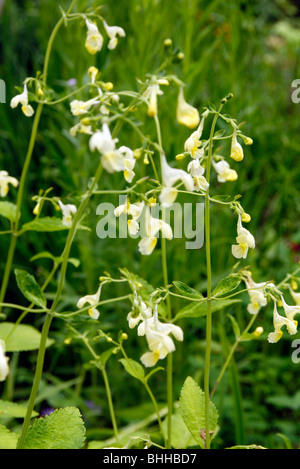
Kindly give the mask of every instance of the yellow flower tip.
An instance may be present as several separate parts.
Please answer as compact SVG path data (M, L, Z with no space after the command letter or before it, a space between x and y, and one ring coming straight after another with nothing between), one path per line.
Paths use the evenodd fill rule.
M167 48L171 47L173 42L172 43L172 39L169 38L165 39L165 40L163 44L165 45L163 46Z
M134 158L138 160L139 159L141 158L142 154L142 150L140 149L135 149L133 152L133 154Z
M298 326L298 321L294 320L293 321L294 325L295 323L296 329Z
M275 343L279 341L283 334L284 333L280 330L272 332L268 336L268 342L271 343Z
M22 111L26 117L30 117L33 116L34 112L34 110L31 105L26 104L28 105L23 105L21 108Z
M277 303L279 307L282 307L283 305L282 301L280 300L279 299Z
M253 333L253 334L255 337L259 337L263 332L264 331L263 327L257 327Z
M253 139L249 137L243 136L243 140L246 146L247 145L252 145L253 143Z
M111 91L114 87L114 86L112 82L107 82L103 84L104 89L107 91Z
M182 153L177 155L176 154L175 158L177 161L181 161L185 159L186 158L186 154Z
M64 344L69 345L71 343L72 339L73 338L68 338L64 340Z
M88 72L89 77L90 77L94 79L96 78L99 72L99 69L94 66L90 66L92 67L89 67Z
M128 339L128 335L126 333L122 333L121 337L123 340L127 340Z
M241 220L246 223L250 222L251 220L251 216L247 213L244 212L241 216Z
M149 202L149 206L151 207L156 205L157 201L156 203L156 198L152 197L151 197L148 202Z
M183 89L181 86L178 97L177 110L177 119L178 123L183 125L191 129L197 127L200 121L200 116L198 110L194 107L186 102L184 96Z
M91 124L91 122L90 118L86 117L82 119L81 118L81 123L83 126L87 126Z
M298 289L298 285L296 281L293 279L291 282L291 287L293 291L296 291Z
M148 155L147 154L144 156L143 163L146 165L150 164L149 163Z
M239 162L243 160L244 156L243 150L241 145L238 143L236 135L236 131L235 131L232 138L231 149L230 157L237 162Z
M179 52L176 57L177 60L180 61L184 60L184 53L183 52Z

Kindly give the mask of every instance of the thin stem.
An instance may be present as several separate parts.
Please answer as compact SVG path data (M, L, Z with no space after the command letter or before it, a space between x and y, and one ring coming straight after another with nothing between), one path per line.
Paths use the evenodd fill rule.
M115 416L114 409L111 392L108 378L107 373L105 367L101 368L101 369L103 376L108 402L110 413L112 423L116 440L117 444L119 442L118 429Z
M210 228L210 204L209 189L208 189L205 196L205 232L206 248L207 280L207 305L206 328L206 347L205 360L204 381L205 403L205 423L206 427L205 431L206 435L206 448L210 449L209 417L209 405L210 401L209 390L210 364L211 346L212 324L212 315L211 294L212 282L211 259ZM210 133L209 145L206 172L206 177L208 184L210 181L210 176L213 141L213 137L217 120L220 112L223 106L223 102L219 108L218 112L214 117Z
M172 444L171 440L172 426L173 400L173 358L171 352L167 356L167 396L168 414L167 421L168 427L167 448L170 449ZM168 277L167 258L166 243L166 239L162 235L161 244L162 265L164 286L167 290L168 284ZM162 139L160 125L159 120L157 114L154 117L156 127L159 149L160 147L160 161L163 152ZM166 299L167 308L168 316L168 320L171 321L172 319L172 313L170 296L168 295ZM162 220L166 219L165 218L165 210L163 207L162 212Z
M210 395L210 399L212 397L226 370L241 339L241 336L249 331L255 321L257 317L257 313L256 315L253 315L250 321L240 337L237 337L236 340L232 346L225 362L221 370L213 388Z
M69 231L65 247L62 255L63 259L59 281L55 297L50 310L46 317L46 318L41 335L41 340L37 360L37 366L33 384L28 404L26 416L24 422L22 431L18 446L20 450L23 446L27 433L39 386L41 377L44 360L47 339L54 312L60 298L63 289L68 263L69 255L73 240L75 236L77 227L79 222L92 194L95 187L102 173L102 166L100 162L94 179L83 201L82 201L74 218L73 223Z
M12 267L17 241L17 234L21 216L21 208L27 175L35 145L38 128L43 108L43 104L38 104L33 124L28 148L23 167L18 190L16 208L16 217L12 232L12 235L7 258L0 293L0 302L2 304L6 293ZM57 23L51 34L47 47L43 70L43 81L45 86L46 86L49 63L51 53L54 40L58 31L64 22L64 16ZM76 0L73 0L66 14L70 13L75 4ZM0 305L0 307L0 313L2 310Z

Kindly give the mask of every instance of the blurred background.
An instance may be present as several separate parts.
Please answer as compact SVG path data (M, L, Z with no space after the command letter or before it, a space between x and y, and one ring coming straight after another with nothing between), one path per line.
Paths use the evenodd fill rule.
M241 204L253 219L247 227L255 236L257 248L249 254L247 261L257 282L269 280L281 281L287 272L291 272L300 258L299 135L300 105L291 100L293 80L300 78L300 9L297 1L279 0L230 1L212 0L131 0L97 1L77 0L79 10L102 5L101 13L109 25L119 25L125 29L127 35L113 52L105 48L96 56L89 55L84 48L86 30L83 23L74 22L61 30L55 42L50 65L48 83L60 96L70 91L70 80L75 78L79 86L85 80L88 67L95 65L100 69L102 81L113 81L116 90L140 89L137 80L156 70L165 59L164 40L171 37L175 49L184 53L184 60L168 68L167 73L174 73L186 84L185 99L200 109L211 103L216 105L229 91L235 95L224 111L239 122L245 121L244 132L254 140L253 146L244 147L245 159L238 165L231 164L239 173L238 181L222 185L213 180L212 191L216 194L242 195ZM300 411L299 366L291 361L291 338L285 334L277 345L267 344L266 336L272 329L272 310L270 306L261 312L257 324L265 328L260 340L239 345L231 365L214 397L220 416L220 429L215 445L221 447L237 444L258 444L270 447L284 447L287 440L298 448ZM60 15L59 4L66 9L69 2L52 0L1 0L0 5L0 78L6 82L7 104L0 104L0 167L16 178L20 176L27 148L32 121L8 106L24 79L42 69L44 55L52 29ZM68 131L74 123L68 103L44 109L25 194L22 216L23 221L31 221L34 202L30 199L41 189L53 188L52 195L71 198L84 189L95 168L94 156L89 153L86 137L71 138ZM55 408L70 403L80 406L86 419L89 439L101 439L110 435L110 425L101 376L83 365L89 358L79 342L66 349L67 324L56 321L51 332L56 342L55 351L48 351L39 409ZM80 296L96 291L98 278L105 270L118 277L118 267L125 267L155 287L163 285L159 248L149 257L140 259L136 240L99 240L96 234L96 206L107 199L99 196L93 200L86 222L92 228L90 233L78 233L72 254L82 262L79 268L70 266L61 310L73 310ZM174 355L175 366L174 386L177 399L185 377L190 373L202 386L204 359L205 318L181 321L186 337ZM116 359L109 371L119 424L124 425L152 413L151 405L137 384L129 380ZM216 207L212 209L212 255L214 283L229 273L235 261L231 255L231 245L236 235L236 220L230 212ZM45 234L28 233L23 236L16 253L14 267L26 268L42 282L51 268L49 260L29 261L39 251L49 251L58 256L64 247L65 233ZM169 280L180 280L205 292L205 256L203 248L196 252L184 249L184 239L168 243ZM191 132L176 123L177 88L170 87L159 100L163 143L169 162L183 150L183 143ZM237 317L242 329L249 320L246 295L241 305L214 316L212 371L212 385L220 370L229 345L234 338L227 312ZM5 389L5 398L27 400L35 362L35 353L13 358L16 368L15 381ZM119 303L113 307L109 306L101 312L101 327L113 332L126 328L126 316L131 305ZM124 127L119 136L119 141L133 149L141 144L130 128ZM104 175L102 182L103 189L125 188L118 175ZM152 380L162 406L165 401L164 375L157 374ZM129 356L138 360L142 344L131 336L127 344ZM2 235L0 242L0 270L4 268L9 239ZM12 277L6 299L23 302ZM141 114L140 118L150 135L155 135L152 123ZM104 293L109 297L127 292L119 287ZM32 321L39 329L43 319L34 316ZM8 229L6 219L0 219L0 230ZM9 321L17 318L15 311L7 311ZM219 150L225 155L230 150L226 145ZM8 199L13 201L16 192L12 189ZM173 305L175 313L182 306L179 302Z

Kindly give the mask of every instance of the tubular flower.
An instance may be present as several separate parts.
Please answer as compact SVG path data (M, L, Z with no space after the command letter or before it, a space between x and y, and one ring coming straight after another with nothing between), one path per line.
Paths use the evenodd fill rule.
M107 34L109 36L110 40L108 45L108 49L112 50L115 49L118 43L118 39L117 36L124 37L125 37L125 33L124 29L118 26L109 26L103 19L103 24Z
M173 238L173 234L171 226L163 220L158 219L151 216L149 208L147 206L146 211L146 237L142 238L139 244L139 250L142 255L150 255L153 251L157 243L157 238L156 236L159 231L161 231L163 236L167 239L171 240Z
M201 138L202 134L206 115L204 113L200 122L198 129L191 134L189 138L185 141L184 148L185 151L189 152L190 156L193 158L197 159L201 158L204 154L204 149L200 148L201 144Z
M127 225L128 223L128 230L131 235L136 235L139 229L139 225L137 221L137 220L140 216L144 208L144 202L142 202L135 204L130 204L130 202L128 198L127 199L125 203L117 207L114 211L114 216L118 217L123 214L129 215L133 218L129 220L128 219Z
M98 319L100 315L99 311L95 308L99 303L102 285L100 285L97 291L94 295L87 295L79 299L77 303L77 308L81 309L87 304L91 305L88 311L89 314L92 319Z
M252 234L246 229L242 226L241 217L239 214L237 227L237 231L238 237L237 235L236 240L238 244L232 246L232 253L234 257L239 258L246 258L248 253L248 249L251 248L255 248L255 240Z
M70 135L74 137L79 133L91 135L93 134L92 130L92 126L90 125L87 126L81 123L78 123L70 129Z
M282 305L286 316L289 320L293 321L295 315L300 313L300 305L291 306L286 303L282 295L281 297Z
M108 125L105 123L102 127L102 131L96 131L92 136L89 143L90 149L92 151L98 150L102 155L101 161L104 169L109 173L124 171L125 170L124 157L120 150L116 148L116 143L118 140L112 138Z
M9 368L8 364L9 358L5 356L5 343L4 341L0 339L0 382L5 381L9 373Z
M189 128L194 128L199 124L200 118L198 110L194 107L186 102L184 96L183 88L181 87L180 87L178 96L177 109L176 114L178 123L184 125Z
M85 41L85 46L89 53L93 55L97 53L97 52L101 50L103 43L103 37L99 31L97 25L91 22L87 19L86 20L87 32L86 43Z
M187 169L193 178L194 189L197 191L207 191L209 186L208 182L203 175L205 170L204 169L201 165L198 158L190 162Z
M62 223L64 226L71 227L72 223L72 214L74 214L77 212L77 208L75 205L69 204L65 205L59 200L58 202L63 215Z
M136 162L133 151L129 148L125 146L119 147L119 151L124 154L124 176L125 180L129 183L131 183L135 175L134 171L133 170L135 166Z
M238 162L242 161L244 157L243 149L241 145L237 142L236 128L233 133L231 146L231 150L230 157L234 160Z
M132 309L128 315L127 316L127 321L128 319L130 329L132 329L141 321L143 321L151 318L152 316L152 309L145 304L145 302L140 299L139 299L136 294L135 297L133 301L133 305Z
M271 343L275 343L279 341L283 333L281 330L282 326L286 326L289 333L289 334L293 335L297 333L297 322L281 316L278 314L277 307L277 302L274 301L273 320L274 328L274 332L269 333L268 338L268 342Z
M235 181L238 177L238 175L236 171L230 168L230 165L224 160L222 160L217 162L217 163L213 162L213 165L218 175L217 178L219 182L223 183L227 181Z
M74 116L77 116L82 115L88 113L91 107L99 102L97 97L87 101L74 100L70 103L71 111Z
M163 95L163 91L160 88L159 84L155 82L155 84L150 85L146 90L144 94L145 99L149 99L148 106L147 114L149 117L153 117L157 115L158 111L157 96L159 95Z
M13 97L10 104L11 108L16 108L20 103L21 105L21 109L25 116L30 117L34 114L34 110L31 105L28 104L28 93L27 86L25 83L23 93Z
M145 367L151 367L155 365L159 359L164 359L167 355L175 350L175 345L172 339L169 335L172 334L178 341L183 341L183 332L181 328L173 324L161 323L158 319L157 308L156 308L152 317L143 321L138 327L138 336L146 336L146 338L150 351L142 355L141 360Z
M3 170L1 171L0 172L0 196L2 197L4 197L8 194L9 190L9 184L14 185L12 186L17 187L19 183L19 182L16 178L9 176L8 172Z
M174 202L179 191L175 188L173 186L176 182L180 180L184 185L187 191L193 191L193 180L190 174L183 170L171 167L167 162L165 155L162 154L161 157L162 170L163 188L160 195L160 199L162 206L167 207L171 206Z
M255 283L252 278L250 272L246 273L246 278L244 278L245 283L250 298L250 302L247 307L248 312L251 314L256 314L259 312L260 308L266 306L267 302L267 298L262 290L265 286L267 282Z
M297 305L300 305L300 292L295 292L289 284L289 290L292 297Z

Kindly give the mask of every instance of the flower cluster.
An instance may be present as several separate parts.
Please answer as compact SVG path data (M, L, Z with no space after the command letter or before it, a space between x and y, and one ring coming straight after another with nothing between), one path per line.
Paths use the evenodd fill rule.
M273 301L273 318L274 332L268 333L268 341L271 343L275 343L279 341L283 334L282 327L286 326L288 332L292 335L297 334L297 321L294 319L295 315L300 313L300 302L296 303L296 305L288 305L281 291L277 288L273 282L263 282L257 283L253 281L251 272L244 270L242 273L242 278L244 281L249 294L250 302L247 307L248 312L253 315L258 313L262 307L266 306L269 298ZM287 285L295 301L298 298L290 285ZM283 316L278 313L278 307L282 307L285 315Z
M131 183L135 175L133 170L136 162L133 151L129 148L125 146L118 148L116 146L118 139L112 137L108 124L104 123L102 126L102 130L96 130L93 134L90 139L89 145L92 152L96 150L101 154L101 160L103 168L109 173L119 172L123 172L125 180Z
M133 328L138 325L137 332L138 336L145 336L149 347L149 351L143 354L140 359L145 367L153 367L160 359L164 359L168 353L175 351L175 345L173 340L170 336L171 333L178 341L183 341L183 332L180 327L169 323L162 323L158 318L158 305L156 304L153 311L151 307L147 306L142 300L138 299L137 295L135 294L132 311L128 314L127 318L129 322L129 327Z
M86 39L85 46L88 52L93 55L100 51L103 45L104 39L98 28L96 23L89 21L86 17L87 34ZM109 26L103 18L102 22L105 30L109 38L108 49L112 50L115 49L118 43L118 37L124 37L125 33L124 29L118 26Z

